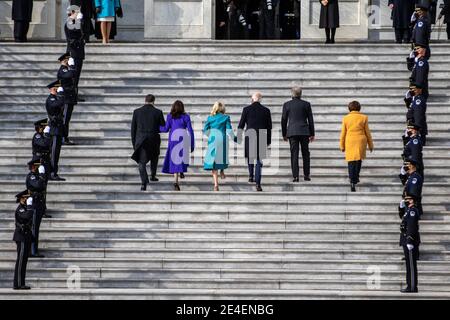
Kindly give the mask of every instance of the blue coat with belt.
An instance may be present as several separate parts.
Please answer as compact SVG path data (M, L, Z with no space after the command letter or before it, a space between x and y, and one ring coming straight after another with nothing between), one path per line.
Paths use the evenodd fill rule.
M96 8L101 7L101 11L97 14L97 18L114 17L115 17L116 13L116 9L120 7L120 0L95 0L95 6Z

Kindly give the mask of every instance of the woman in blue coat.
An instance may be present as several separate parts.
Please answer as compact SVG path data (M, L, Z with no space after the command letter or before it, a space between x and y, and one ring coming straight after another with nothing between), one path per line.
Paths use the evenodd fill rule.
M186 172L189 165L189 152L194 152L194 134L189 115L185 111L183 101L178 100L173 103L170 114L167 115L167 120L165 126L160 127L160 132L169 132L168 146L162 169L162 173L174 174L174 187L175 191L180 191L180 187L178 182L181 175L183 178L183 173Z
M228 155L229 141L228 137L233 139L236 143L237 138L234 134L232 129L230 117L225 114L225 105L221 102L216 102L213 107L210 115L207 119L204 126L203 132L208 138L208 144L204 160L204 169L212 171L214 182L214 191L219 191L218 180L218 171L221 170L221 178L225 178L224 170L228 167L229 162Z
M116 14L121 6L120 0L95 0L96 13L97 19L101 24L101 31L103 39L103 44L109 43L110 36L112 23L115 21Z

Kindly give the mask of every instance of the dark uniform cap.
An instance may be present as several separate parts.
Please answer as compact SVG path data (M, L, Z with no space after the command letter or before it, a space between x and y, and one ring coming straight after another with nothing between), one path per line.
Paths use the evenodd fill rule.
M29 196L29 194L28 190L25 190L15 195L16 201L16 203L20 202L20 199L25 196Z
M414 45L414 49L416 50L422 48L427 49L427 45L420 43L415 43Z
M35 122L34 125L36 127L44 127L48 125L48 119L46 118Z
M423 0L416 4L415 12L416 11L418 11L420 9L424 11L428 11L429 10L429 6L428 1L425 1Z
M27 162L28 166L36 165L37 166L41 165L40 157L34 155L32 159L32 161L31 159L28 163Z
M417 197L415 196L409 195L405 195L404 199L407 200L407 199L411 199L415 201L417 201Z
M408 122L407 127L409 129L413 129L420 130L421 128L420 126L414 123L410 122Z
M412 88L423 89L423 86L420 84L413 82L411 82L409 87L412 89Z
M411 164L415 166L419 165L418 164L418 161L415 159L411 157L409 157L409 158L405 160L405 164Z
M55 87L57 88L61 87L61 82L58 80L55 81L47 85L47 89L48 88L50 89Z
M60 62L68 58L70 58L70 54L69 53L65 53L58 58L58 59Z

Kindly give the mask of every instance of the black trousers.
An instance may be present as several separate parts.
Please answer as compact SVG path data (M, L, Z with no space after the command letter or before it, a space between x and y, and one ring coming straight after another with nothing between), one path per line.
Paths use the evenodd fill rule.
M447 23L446 25L447 39L450 40L450 23Z
M265 8L261 10L261 13L259 17L259 38L260 40L269 39L274 39L275 37L274 32L275 34L274 23L274 10L269 10Z
M142 184L150 183L149 182L148 175L146 167L147 163L150 162L151 175L152 177L156 176L159 157L159 155L153 155L151 158L147 153L146 148L142 148L140 151L139 158L139 171Z
M289 137L291 157L291 165L292 173L294 178L299 178L299 165L298 161L299 157L299 145L301 146L301 150L303 162L303 170L304 176L310 176L310 161L309 140L309 136L293 136Z
M44 213L45 213L45 204L42 202L37 205L33 215L32 226L32 230L33 240L31 244L31 252L33 255L38 253L39 249L39 239L40 227Z
M67 139L69 138L69 128L70 122L72 115L74 107L74 104L65 104L64 109L64 126L65 126L64 130L65 130L64 134L64 138Z
M27 41L27 35L29 28L30 22L28 21L14 21L14 37L15 41L17 41L22 42Z
M78 88L79 80L80 78L83 65L83 59L74 59L75 63L76 77L75 75L74 83L77 94L78 94Z
M262 169L263 165L262 161L258 160L256 160L256 167L253 160L248 160L248 163L249 177L255 179L256 185L261 185L262 173Z
M56 175L58 172L59 167L58 166L62 142L62 137L58 135L54 135L56 136L53 136L51 155L51 163L52 173Z
M419 249L418 246L414 246L413 250L408 250L407 246L403 244L404 256L405 254L406 272L406 278L407 288L411 290L417 290L418 284L417 261Z
M361 160L357 161L349 161L348 164L348 169L350 182L356 184L359 182L360 170L361 170L362 162Z
M396 41L397 43L401 43L402 41L406 43L410 42L412 34L411 33L411 29L409 28L395 28L395 35Z
M24 241L22 242L16 241L17 249L17 257L15 265L13 285L15 288L20 287L25 285L26 270L27 266L28 258L30 253L31 243L30 241Z

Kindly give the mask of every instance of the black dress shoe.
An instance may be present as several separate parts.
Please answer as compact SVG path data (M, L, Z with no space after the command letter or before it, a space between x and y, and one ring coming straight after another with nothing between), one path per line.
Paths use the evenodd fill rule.
M304 181L311 181L311 178L309 176L305 176L304 179Z
M257 191L259 192L263 191L263 190L261 186L262 185L257 185L256 188Z
M142 184L141 187L141 191L146 191L146 184Z
M254 178L250 177L248 180L249 183L254 183L255 182Z
M48 214L44 214L43 217L44 218L52 218L52 216Z
M28 290L32 289L28 286L24 286L26 285L18 287L13 287L14 290Z
M356 192L356 188L354 183L351 183L351 192Z
M33 255L32 253L29 257L30 258L45 258L45 256L39 253L37 253Z
M69 139L67 138L68 139L64 139L63 145L76 145L76 143L75 143Z
M418 289L417 288L414 290L409 289L411 288L404 288L399 291L402 293L418 293Z
M83 98L78 97L77 101L80 102L84 102L87 101Z
M184 173L182 171L180 174L180 179L184 179L185 177Z
M180 187L178 183L174 183L174 190L176 191L180 191Z
M293 178L293 182L296 183L294 182L299 182L299 178L297 177L295 178Z
M66 179L59 176L55 174L51 174L49 178L49 180L58 181L66 181Z
M150 181L154 182L158 182L160 180L154 176L153 175L150 179Z

